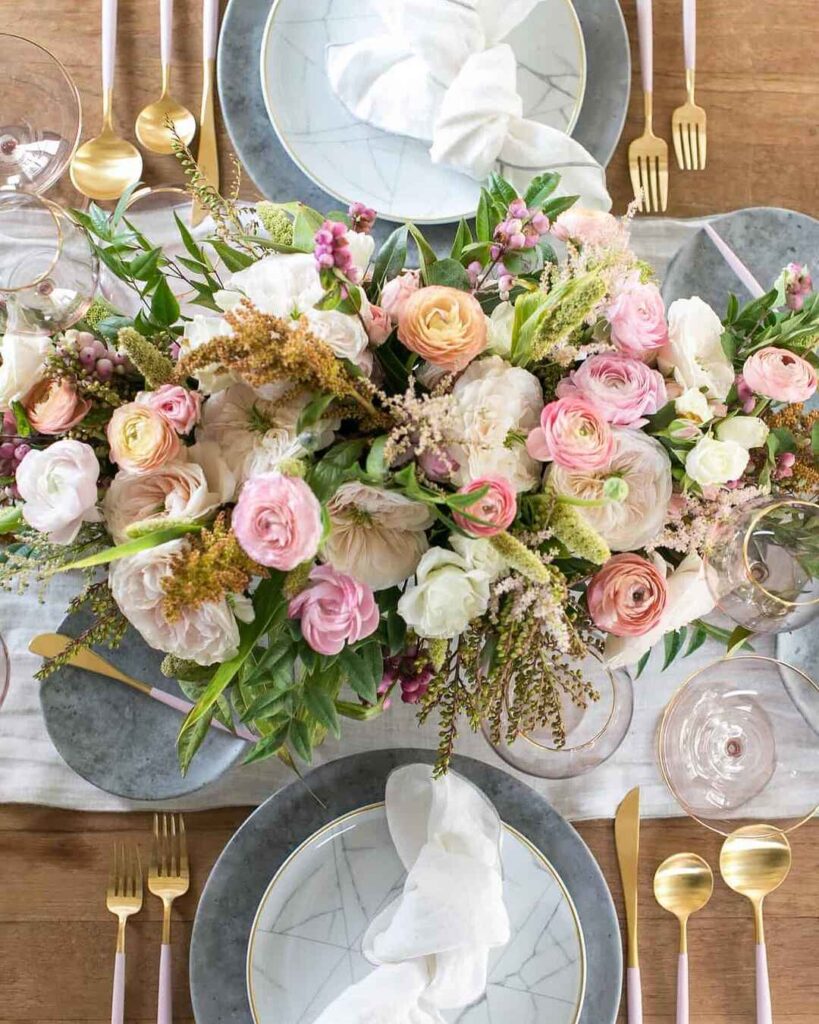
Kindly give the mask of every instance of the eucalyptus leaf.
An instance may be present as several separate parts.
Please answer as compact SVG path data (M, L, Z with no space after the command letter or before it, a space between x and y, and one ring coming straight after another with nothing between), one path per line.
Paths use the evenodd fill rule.
M458 260L450 258L446 258L437 261L430 269L427 275L427 283L431 285L437 285L450 287L465 291L471 291L471 283L468 272Z

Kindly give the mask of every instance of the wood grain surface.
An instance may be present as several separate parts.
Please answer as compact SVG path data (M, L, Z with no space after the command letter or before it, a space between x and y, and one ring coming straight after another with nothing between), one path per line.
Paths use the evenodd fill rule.
M754 205L781 205L819 216L819 129L816 114L819 98L819 21L814 0L699 0L698 100L709 113L709 169L700 173L671 171L669 214L693 216ZM28 807L0 809L0 1024L109 1021L115 923L104 907L104 888L113 843L136 842L148 854L148 815L83 814ZM765 904L776 1024L817 1024L819 1013L819 824L813 823L794 836L794 869L789 881ZM753 935L749 906L718 881L711 904L691 925L692 1024L743 1024L754 1019ZM719 840L686 820L644 822L641 857L641 936L645 1024L670 1024L674 1019L677 925L651 899L651 878L658 863L670 853L693 849L717 866ZM99 130L99 5L91 0L0 0L0 31L28 36L50 49L68 66L84 98L84 138ZM132 136L135 115L159 92L158 5L154 0L121 0L115 116L122 131ZM187 946L197 901L211 864L249 810L231 808L188 816L193 874L192 890L174 907L174 1018L180 1024L193 1019L187 987ZM128 925L127 1018L132 1021L155 1021L160 903L147 894L143 912ZM655 126L667 137L670 112L683 98L681 0L655 0ZM177 0L174 95L197 111L200 86L200 2ZM630 197L625 156L628 140L641 132L641 100L636 70L627 130L608 172L616 211L623 210ZM622 913L611 821L580 824L578 828L601 864ZM145 180L154 185L180 180L173 158L146 157ZM624 3L637 68L634 0ZM229 141L222 132L220 148L225 172ZM245 181L244 195L255 196L252 182Z

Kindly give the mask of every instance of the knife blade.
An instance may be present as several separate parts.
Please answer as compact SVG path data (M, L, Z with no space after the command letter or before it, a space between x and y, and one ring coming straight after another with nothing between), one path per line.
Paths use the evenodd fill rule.
M200 130L197 154L197 163L199 170L214 189L219 190L219 168L215 116L216 54L218 34L219 0L203 0L203 87L200 120ZM196 227L206 215L207 211L195 199L191 216L191 226Z
M624 897L627 929L627 996L629 1024L642 1024L642 1005L638 949L638 875L640 820L640 788L635 786L626 796L618 807L615 818L615 843Z

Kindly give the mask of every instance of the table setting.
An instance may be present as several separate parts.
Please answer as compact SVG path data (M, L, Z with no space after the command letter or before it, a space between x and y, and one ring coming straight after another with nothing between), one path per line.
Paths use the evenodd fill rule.
M75 880L53 922L96 921L92 936L67 942L67 964L95 950L82 997L67 989L65 1017L13 964L14 1019L155 1019L244 1024L434 1024L515 1019L560 1024L708 1020L801 1024L819 1007L819 992L796 976L819 922L811 880L819 787L818 542L819 222L772 186L744 206L686 199L726 173L726 117L713 76L715 10L704 0L513 0L310 0L160 0L136 11L127 0L102 0L85 16L83 68L32 18L0 36L8 92L0 100L0 710L0 842L19 828L23 845L46 898L64 853ZM0 936L29 919L11 888L0 900Z

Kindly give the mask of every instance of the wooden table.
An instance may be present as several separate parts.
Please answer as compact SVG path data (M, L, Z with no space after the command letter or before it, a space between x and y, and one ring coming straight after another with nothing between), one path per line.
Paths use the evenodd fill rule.
M817 129L819 24L803 0L700 0L698 97L709 113L708 171L696 175L672 171L669 213L686 217L754 205L782 205L819 216L819 133ZM149 816L88 814L22 807L0 809L0 1023L108 1021L114 929L102 899L112 845L116 841L139 841L147 854ZM813 824L794 836L794 875L767 905L770 966L776 1024L815 1024L819 1017L819 824ZM718 882L712 903L693 923L691 935L692 1024L743 1024L754 1019L753 936L748 906ZM646 1024L670 1024L674 1018L677 925L651 900L651 875L660 860L674 851L695 850L717 865L719 841L690 822L644 822L642 853L642 946ZM0 30L36 38L64 61L77 81L85 104L86 136L99 128L98 5L88 0L0 0ZM116 112L119 125L128 132L139 109L158 93L157 4L152 0L121 0ZM211 864L248 811L231 808L188 817L194 872L192 891L176 905L175 926L175 1021L191 1020L185 959L196 903ZM154 1021L160 915L158 901L147 896L144 912L129 925L128 1014L130 1020ZM681 0L655 0L656 124L665 132L671 110L682 98ZM177 0L175 95L197 110L199 83L199 2ZM641 102L636 75L628 125L608 173L617 211L630 199L625 156L627 140L640 131ZM593 822L578 827L600 862L622 911L611 822ZM172 158L147 158L145 180L157 184L180 180ZM635 46L634 0L623 2ZM222 136L222 157L229 151L226 137ZM243 194L255 195L248 181Z

